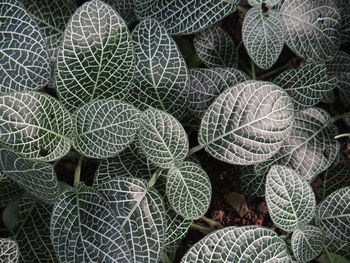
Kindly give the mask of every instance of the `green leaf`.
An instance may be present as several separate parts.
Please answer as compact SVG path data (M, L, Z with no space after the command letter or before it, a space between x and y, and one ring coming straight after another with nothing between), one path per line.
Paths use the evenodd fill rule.
M304 63L300 68L288 70L279 75L273 82L277 85L283 88L290 96L294 103L294 108L298 111L306 109L315 105L318 103L333 90L336 86L337 82L335 78L331 78L327 75L326 68L325 64L315 63Z
M349 42L350 38L350 8L349 4L347 0L336 0L335 3L337 7L341 17L340 26L340 38L342 43L344 43Z
M249 55L258 66L263 69L268 69L276 62L282 50L284 43L283 26L280 14L276 11L272 9L265 12L262 10L261 6L250 8L245 16L242 29L242 39L245 47Z
M329 252L340 255L350 260L350 242L344 242L334 241L333 239L327 238L326 237L325 246L325 247Z
M0 96L0 142L17 152L21 153L25 157L47 162L56 160L65 155L70 150L72 133L72 120L69 113L58 100L46 94L35 92L18 92Z
M190 162L182 162L168 171L166 185L166 193L170 204L173 209L185 219L198 219L206 213L209 207L211 198L211 186L209 178L205 171L197 164Z
M235 0L226 1L218 0L190 0L186 1L178 0L171 0L167 1L159 0L135 0L135 12L140 21L149 18L153 18L160 22L167 30L171 35L181 35L194 33L199 31L214 24L236 10L236 6L239 1Z
M213 262L228 263L237 262L252 263L279 262L290 263L291 261L287 250L287 246L283 240L273 231L262 227L254 226L246 226L244 227L228 227L214 232L206 236L190 248L181 261L181 263L206 263Z
M280 11L283 19L285 35L285 40L288 47L298 55L310 61L318 62L326 61L332 58L337 50L339 45L339 33L338 35L340 16L334 3L329 0L321 0L317 1L309 0L290 0L288 1L284 1Z
M187 95L186 85L188 78L188 71L184 60L174 40L170 37L165 29L156 20L146 20L138 24L132 33L132 37L134 45L136 69L133 88L130 92L129 101L142 110L152 107L168 112L178 118L182 116L186 107L183 102Z
M339 241L350 242L350 187L345 187L334 192L330 195L322 202L318 206L316 212L316 223L328 237L334 240Z
M219 25L215 25L201 31L195 36L194 41L194 46L197 54L202 61L208 68L223 67L233 68L237 67L238 63L238 55L236 46L229 34L224 31Z
M67 191L62 194L59 201L55 205L53 209L50 228L51 232L51 239L57 256L60 262L72 263L75 262L102 262L127 263L131 260L129 249L125 239L120 229L120 225L110 207L103 197L95 190L89 187L79 185L77 189Z
M307 181L293 170L285 166L273 165L267 175L266 184L266 192L265 194L270 216L275 225L283 230L290 232L296 230L299 225L303 224L307 224L310 222L314 215L316 207L316 203L315 196L311 187Z
M308 262L315 258L322 252L325 239L323 234L321 230L317 227L309 225L301 225L293 232L291 240L291 244L294 255L298 261L303 262Z
M282 0L248 0L248 3L253 6L257 6L261 7L262 4L266 4L266 6L271 7L279 4Z
M173 117L171 115L161 111L153 109L150 109L143 112L140 117L141 127L140 125L139 134L140 146L147 158L157 166L163 168L170 168L174 166L175 162L180 163L184 160L188 152L188 147L189 147L187 135L181 124Z
M327 253L329 254L322 254L317 260L317 262L322 263L348 263L350 262L349 259L346 258L336 254L332 253Z
M28 13L24 9L16 0L0 0L0 8L0 59L1 63L0 70L0 95L14 91L35 90L42 88L47 85L50 77L49 56L46 49L45 41L39 29Z
M12 240L8 238L0 238L0 258L2 262L7 263L17 263L19 259L19 251L17 242Z
M287 94L277 86L269 82L255 81L247 81L224 91L210 106L206 112L202 120L199 132L199 143L212 156L222 161L233 164L248 165L264 161L274 155L279 149L283 141L290 134L293 122L293 111L291 102Z
M7 176L0 172L0 207L5 207L18 198L23 192L23 190L12 180Z
M239 175L240 179L240 183L241 190L245 193L249 193L249 195L254 196L261 197L265 196L265 189L266 175L268 174L260 174L255 172L254 166L243 166L240 171Z
M57 60L56 79L57 90L60 98L71 112L90 101L107 98L122 99L126 96L127 91L131 84L134 68L133 50L129 32L127 26L119 15L113 8L99 0L93 0L82 5L75 13L70 20L65 31L63 41L62 47L59 51Z
M91 102L82 106L74 113L73 118L75 132L75 136L73 142L73 147L80 153L91 158L105 158L112 157L124 150L135 138L139 127L139 118L140 112L133 106L117 100L110 99L108 100L99 100Z
M132 24L132 23L136 22L137 19L134 10L135 6L134 5L134 1L132 0L102 0L113 7L120 15L128 25Z

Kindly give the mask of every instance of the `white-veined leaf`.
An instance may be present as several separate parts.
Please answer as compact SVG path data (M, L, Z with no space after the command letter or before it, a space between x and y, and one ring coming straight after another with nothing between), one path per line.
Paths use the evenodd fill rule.
M129 24L129 25L133 23L137 20L134 10L135 6L134 5L134 1L132 0L102 0L113 7L117 11L127 24Z
M178 118L182 116L185 109L184 101L187 95L186 85L188 78L188 71L184 60L174 40L168 34L165 29L155 20L150 19L144 21L137 25L132 34L134 46L136 67L134 79L134 84L133 88L130 92L129 101L142 110L152 107L168 112Z
M226 1L218 0L190 0L186 1L178 0L171 0L167 1L161 0L134 0L135 6L135 10L137 17L141 20L148 18L153 18L160 22L167 30L170 34L175 35L191 34L192 33L197 32L209 26L214 24L236 10L236 6L239 1L235 0Z
M18 198L23 192L23 191L15 182L5 175L0 171L0 207L5 207Z
M261 7L262 5L263 4L264 4L269 7L270 7L280 4L281 0L248 0L248 3L253 6L257 6Z
M221 67L228 68L233 68L237 67L238 63L238 55L236 46L229 34L222 29L220 25L215 25L199 32L194 39L194 46L197 54L204 64L209 68Z
M269 211L270 216L275 225L283 230L291 232L295 230L300 224L307 224L310 222L314 215L316 207L316 201L315 196L311 187L307 181L293 170L285 166L277 165L273 165L270 169L267 175L265 196Z
M17 242L8 238L0 238L0 258L1 262L6 263L17 263L19 259L19 251Z
M140 120L139 139L141 148L148 159L156 165L162 168L169 168L174 166L176 161L178 164L184 160L188 152L189 145L187 135L181 124L171 115L159 110L150 109L143 112L140 116Z
M65 155L69 151L71 146L72 128L72 120L69 113L58 100L46 94L35 92L17 92L0 96L0 142L28 158L44 161L54 161Z
M117 100L110 99L108 100L101 100L93 101L80 107L73 115L73 119L75 136L73 142L73 147L82 154L91 158L105 158L112 157L124 150L134 139L137 133L139 126L139 120L140 112L133 106Z
M130 253L130 262L137 263L154 263L158 262L164 246L165 211L162 199L155 189L149 189L147 182L142 180L131 178L116 178L99 185L97 188L100 194L104 196L112 208L118 222L119 222L121 231L125 237Z
M315 258L322 252L325 239L323 234L321 230L317 227L309 225L301 225L293 232L291 240L291 244L294 255L298 261L303 262L308 262Z
M89 187L79 185L76 189L67 191L62 194L59 201L55 205L53 209L50 226L51 238L56 254L60 262L70 263L83 262L97 262L130 263L131 255L125 239L120 229L120 225L105 198L95 190Z
M328 237L338 241L350 242L350 187L345 187L338 190L329 195L325 200L318 205L316 212L316 223Z
M240 171L239 175L240 179L240 186L243 192L246 193L250 193L248 194L252 196L263 197L265 194L265 190L266 174L260 174L255 172L254 166L243 166Z
M166 193L169 202L172 208L185 219L198 219L206 213L209 207L211 198L211 184L208 176L204 170L198 165L192 162L183 162L172 168L167 172Z
M228 227L214 232L206 236L191 247L182 259L180 263L233 263L264 263L268 262L281 263L290 263L291 261L287 250L287 246L281 237L280 237L273 231L262 227L254 226L247 226L243 227Z
M312 0L288 0L283 3L280 12L283 18L286 44L298 55L310 61L327 61L333 57L339 45L339 36L338 32L339 28L340 16L336 7L332 0L320 0L316 1Z
M336 0L335 3L337 6L339 10L341 16L340 27L340 36L342 43L344 43L349 42L350 38L350 8L348 0Z
M342 242L336 241L327 237L325 242L324 246L329 252L340 255L350 260L350 242Z
M346 258L340 255L329 252L328 253L324 253L319 257L317 258L317 262L320 263L331 263L329 262L336 263L349 263L349 259Z
M265 12L260 6L250 8L245 16L242 29L242 39L245 47L249 55L258 66L263 69L268 69L276 62L282 50L284 43L283 26L281 16L277 11L270 9Z
M264 161L275 154L279 149L283 141L290 134L293 122L293 110L291 101L286 93L280 88L272 83L259 81L247 81L224 91L211 105L206 112L201 123L198 139L201 146L214 157L222 161L233 164L248 165Z
M331 78L327 75L326 68L325 64L315 63L306 63L299 68L295 69L288 70L282 73L273 80L275 84L283 88L290 96L294 103L294 107L297 111L306 109L313 106L318 103L333 90L336 86L337 82L335 78Z
M134 61L132 44L127 26L119 15L113 8L99 0L93 0L81 6L75 13L68 24L64 34L62 48L58 51L56 77L55 75L57 90L61 99L70 111L73 111L79 107L93 100L109 98L119 99L123 99L126 95L128 89L131 85L134 69Z
M28 13L24 9L16 0L1 0L0 3L0 65L0 95L14 91L35 90L42 88L48 83L50 76L50 69L49 65L50 59L46 47L45 41L39 29Z

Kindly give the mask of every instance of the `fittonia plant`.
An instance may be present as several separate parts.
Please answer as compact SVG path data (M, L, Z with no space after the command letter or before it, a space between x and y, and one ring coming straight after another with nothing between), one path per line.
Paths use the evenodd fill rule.
M182 263L233 262L308 262L317 258L318 262L349 262L350 230L350 170L346 160L339 155L340 144L334 137L350 136L339 132L333 122L348 117L347 113L335 115L334 101L340 95L345 106L349 105L349 55L338 48L348 40L349 24L348 2L340 0L252 0L239 2L235 0L105 0L86 1L80 7L72 0L0 0L0 202L2 214L0 249L0 262L120 262L130 263L173 262L178 245L191 227L206 233L212 232L191 247L182 258ZM273 228L259 226L223 227L205 217L211 203L212 191L211 181L196 155L201 152L233 166L240 166L241 189L248 195L265 196ZM279 67L282 51L287 46L302 63ZM58 168L67 163L76 163L74 182ZM99 163L93 179L85 180L80 168ZM225 29L231 21L230 28L242 28L239 46ZM211 223L211 228L198 224L198 218ZM315 194L310 184L316 179L319 183ZM240 25L235 17L238 12L243 21ZM244 62L249 56L251 60L251 68Z

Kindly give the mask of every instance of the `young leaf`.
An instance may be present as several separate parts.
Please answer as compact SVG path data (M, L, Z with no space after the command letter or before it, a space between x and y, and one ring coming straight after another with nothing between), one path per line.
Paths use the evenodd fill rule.
M287 94L277 86L269 82L255 81L247 81L224 91L211 105L206 112L202 120L199 132L199 143L203 147L214 157L222 161L233 164L248 165L263 161L274 155L279 149L283 141L290 134L293 122L293 111L291 102Z
M242 29L242 37L244 45L246 48L249 55L258 66L263 69L268 69L276 62L282 50L284 43L283 26L281 16L277 11L270 9L265 12L262 10L261 6L250 8L245 16Z
M237 49L232 39L229 34L224 31L219 25L215 25L199 32L194 39L194 46L197 54L204 64L209 68L222 67L233 68L237 67L238 63L238 58Z
M157 166L163 168L170 168L174 166L175 162L178 163L182 162L185 158L188 152L188 147L189 147L187 135L181 124L172 116L164 112L154 109L150 109L143 112L140 117L141 127L140 125L139 134L140 146L147 158Z
M134 10L135 6L134 5L134 1L132 0L102 0L113 7L120 15L128 25L129 25L137 21L136 14L135 16Z
M266 200L271 218L275 225L283 230L290 232L295 231L298 226L302 224L308 224L311 220L313 218L316 206L316 201L315 196L311 187L306 180L293 170L285 166L273 165L267 175L266 184Z
M285 35L285 40L290 49L294 51L298 55L310 61L318 62L327 61L333 57L339 45L339 33L338 35L340 16L334 3L330 0L320 0L316 1L312 0L289 0L284 2L281 8L280 13L283 19Z
M214 232L206 236L190 248L181 261L181 263L205 263L218 262L222 263L243 262L265 263L266 262L278 262L291 263L289 254L288 256L287 246L281 237L280 237L273 231L262 227L254 226L246 226L244 227L228 227Z
M35 92L17 92L0 96L0 142L28 158L49 162L56 160L63 156L70 150L72 133L72 120L69 113L58 100L46 94Z
M48 82L50 77L49 56L46 49L45 41L39 29L28 13L24 9L16 0L0 0L0 18L0 59L1 63L0 70L0 95L14 91L36 90L44 87Z
M12 180L1 172L0 173L0 207L5 207L18 198L23 192L23 190Z
M17 263L19 259L19 251L17 242L12 240L8 238L0 238L0 258L2 262L7 263Z
M240 183L241 188L244 193L249 193L249 195L254 196L261 197L265 196L265 188L266 174L260 174L255 172L254 166L243 166L240 171L239 178L240 176L241 185Z
M57 60L56 80L57 90L61 99L70 111L73 111L79 107L93 100L108 98L123 99L125 96L132 80L134 68L133 50L129 32L127 26L117 12L108 5L99 0L94 0L86 3L77 10L70 20L65 31L62 48L59 50Z
M211 186L209 178L205 171L197 164L190 162L182 162L168 171L166 185L166 193L170 204L173 209L185 219L198 219L206 213L209 207L211 198Z
M345 187L338 190L330 195L322 202L318 206L316 212L316 223L328 237L338 241L350 242L350 187Z
M136 16L141 20L149 18L153 18L160 22L167 30L171 35L181 35L194 33L214 24L236 10L237 0L226 1L216 0L190 0L186 1L178 0L171 0L167 1L159 0L134 0Z

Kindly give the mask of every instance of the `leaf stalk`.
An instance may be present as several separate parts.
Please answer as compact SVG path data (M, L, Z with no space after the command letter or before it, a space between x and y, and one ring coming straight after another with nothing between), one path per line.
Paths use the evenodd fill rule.
M200 225L201 224L191 223L190 228L194 229L195 230L199 231L206 235L212 233L214 230L215 232L215 229Z
M80 182L81 170L83 159L84 158L83 155L80 155L78 161L77 165L75 169L74 178L74 186L75 186Z

